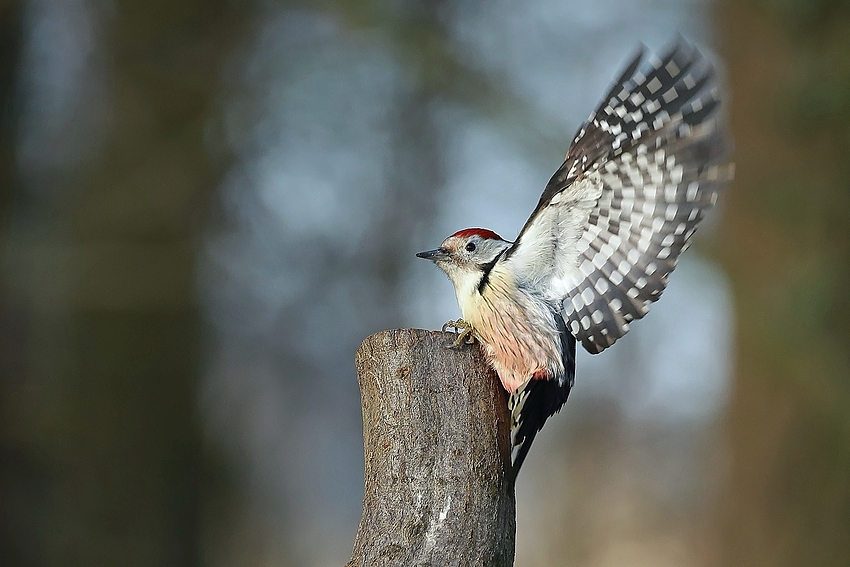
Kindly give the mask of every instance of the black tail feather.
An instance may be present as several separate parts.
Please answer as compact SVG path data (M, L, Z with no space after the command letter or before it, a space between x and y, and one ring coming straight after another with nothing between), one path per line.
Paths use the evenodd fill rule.
M576 339L567 330L561 315L557 313L556 320L559 327L565 376L546 380L531 380L522 387L522 391L514 394L521 397L521 401L516 402L519 406L514 442L517 452L513 462L514 476L518 474L536 435L550 416L559 411L566 401L574 383L575 373Z

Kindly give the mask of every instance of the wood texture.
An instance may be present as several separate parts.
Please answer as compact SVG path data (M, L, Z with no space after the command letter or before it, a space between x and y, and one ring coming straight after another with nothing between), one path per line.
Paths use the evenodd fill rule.
M500 567L513 565L515 541L515 499L511 475L509 425L506 394L493 371L486 364L477 345L453 349L445 348L454 335L420 330L405 329L380 332L365 339L356 355L364 424L365 486L363 511L349 567L414 566L475 566Z

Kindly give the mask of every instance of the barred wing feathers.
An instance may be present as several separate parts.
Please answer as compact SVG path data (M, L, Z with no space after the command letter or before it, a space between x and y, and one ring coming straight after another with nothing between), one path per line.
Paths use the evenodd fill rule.
M732 178L732 167L727 160L728 143L715 112L719 101L714 69L694 46L680 37L663 57L645 59L645 49L638 52L587 121L581 126L562 164L548 184L537 207L504 259L522 284L542 291L550 301L561 301L568 328L590 353L600 353L628 331L630 322L644 316L663 291L681 253L708 210L714 205L719 190Z

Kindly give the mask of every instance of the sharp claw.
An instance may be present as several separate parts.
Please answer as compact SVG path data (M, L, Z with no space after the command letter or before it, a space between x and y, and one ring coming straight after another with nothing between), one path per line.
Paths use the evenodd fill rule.
M457 337L449 347L450 348L457 348L462 346L465 344L474 344L476 339L473 327L462 319L457 320L452 320L443 325L442 332L447 332L447 329L453 329Z
M454 348L458 348L463 346L466 342L468 331L463 331L457 335L457 338L453 342L451 346Z

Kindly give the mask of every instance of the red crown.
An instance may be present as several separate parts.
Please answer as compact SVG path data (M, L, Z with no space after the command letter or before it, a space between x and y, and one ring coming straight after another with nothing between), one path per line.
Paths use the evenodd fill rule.
M459 231L452 235L453 237L466 238L477 235L484 239L488 239L503 240L499 235L492 231L488 229L476 228L470 228Z

